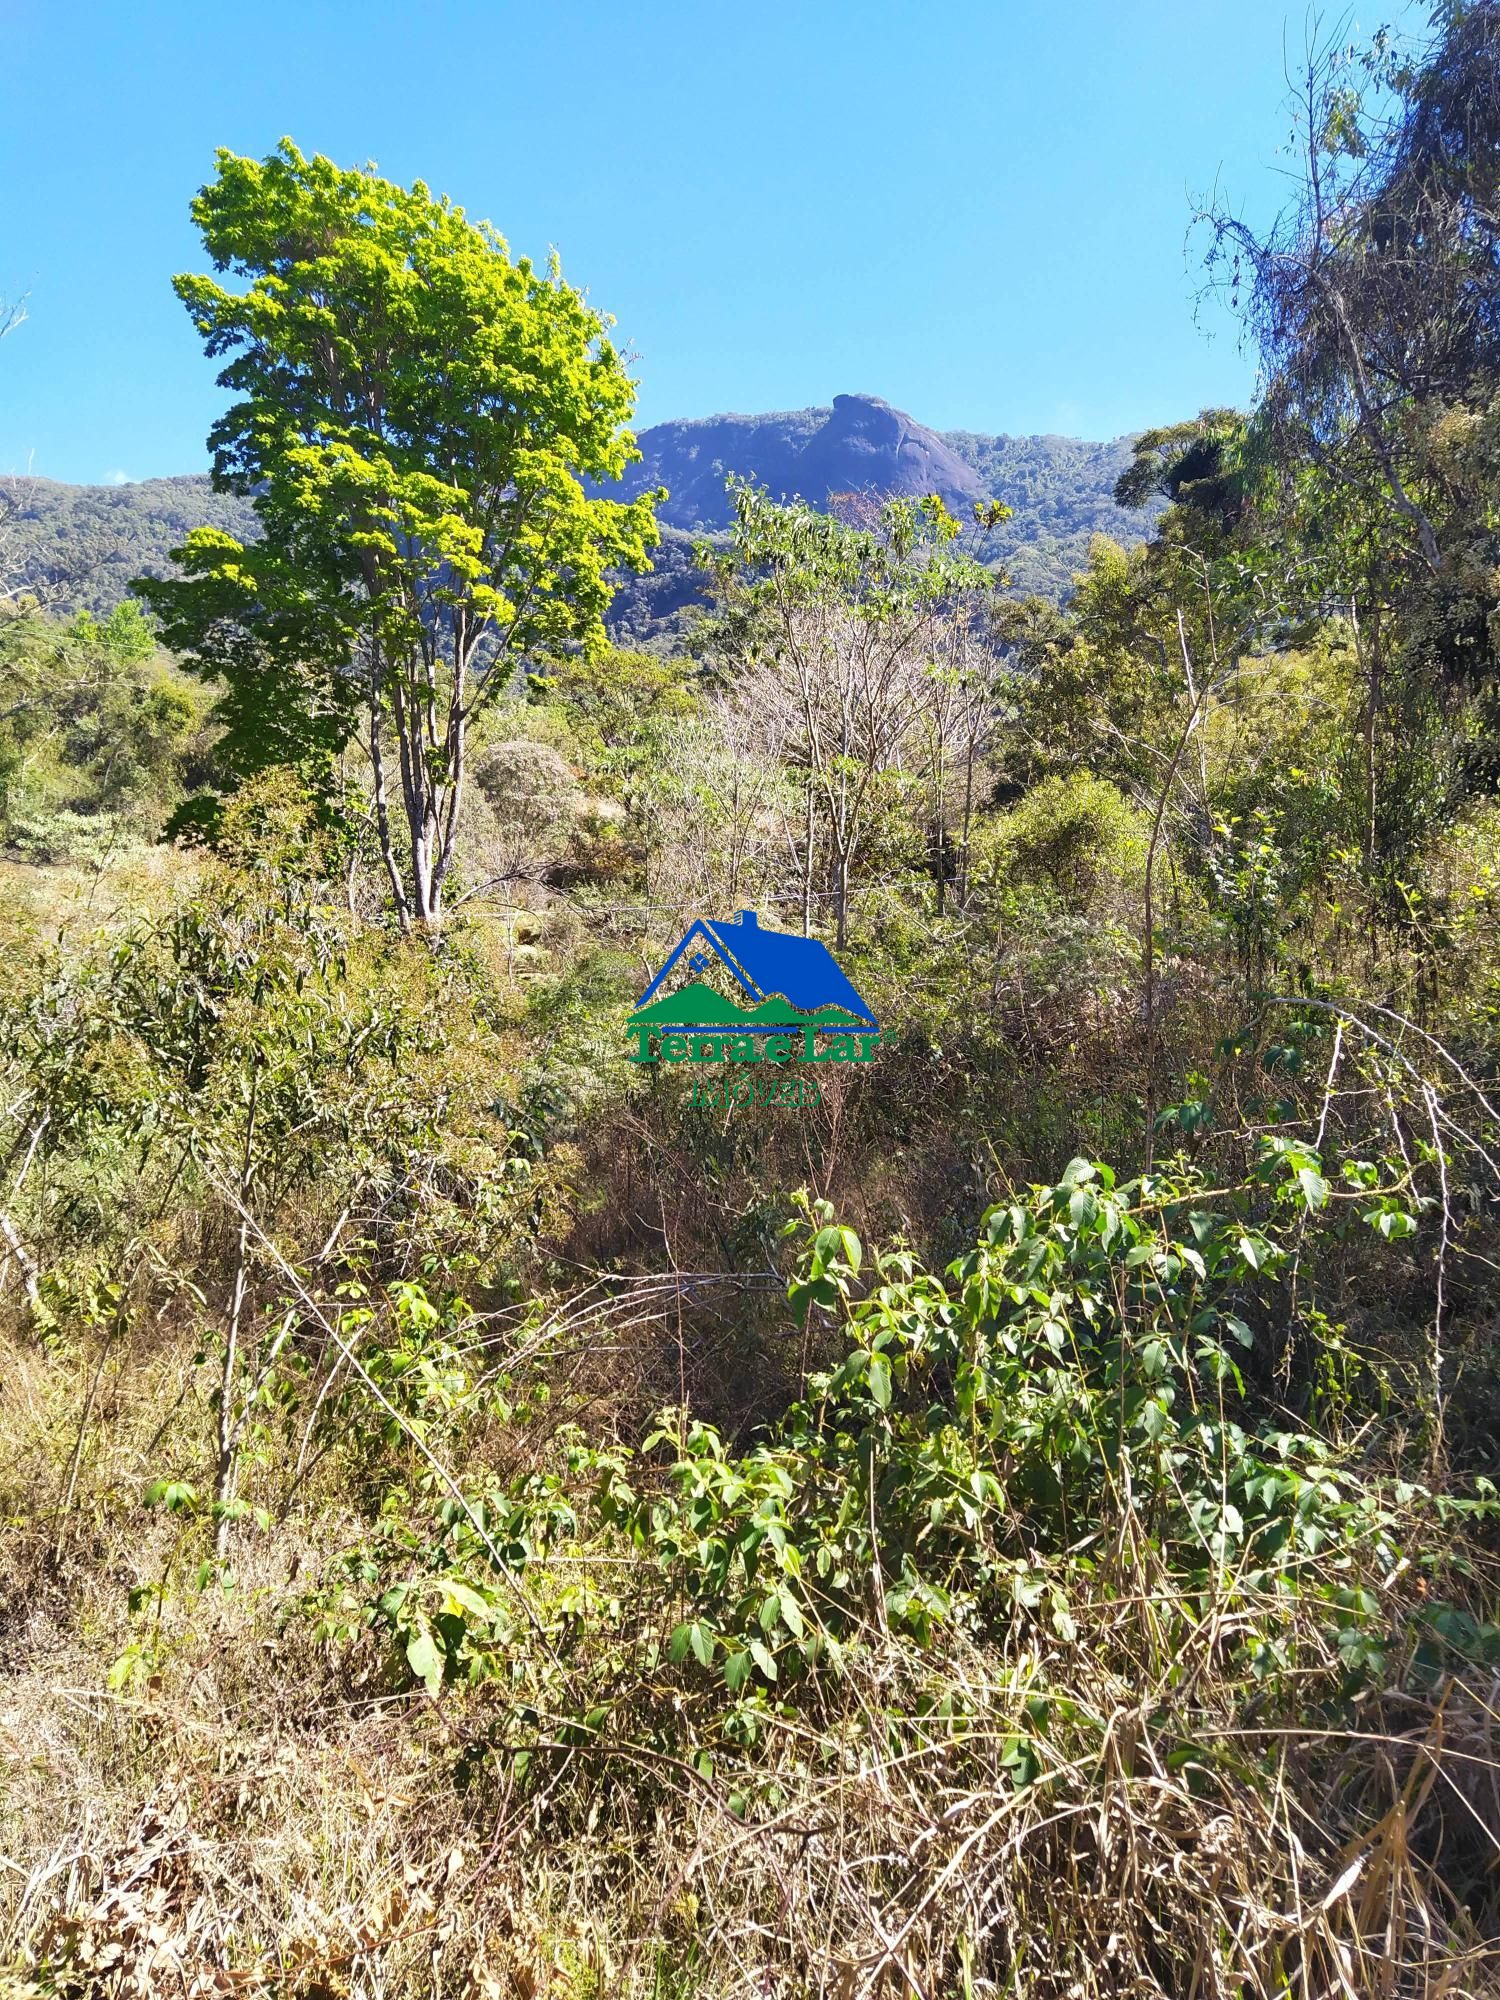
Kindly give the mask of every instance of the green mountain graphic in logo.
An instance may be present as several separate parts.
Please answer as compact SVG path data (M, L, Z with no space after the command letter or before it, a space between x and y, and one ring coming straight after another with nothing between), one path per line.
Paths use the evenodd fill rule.
M670 996L640 1008L627 1023L631 1028L648 1025L693 1028L728 1028L746 1031L784 1027L855 1028L865 1025L851 1011L829 1004L809 1013L794 1009L781 995L772 995L754 1007L744 1009L701 982L690 984Z

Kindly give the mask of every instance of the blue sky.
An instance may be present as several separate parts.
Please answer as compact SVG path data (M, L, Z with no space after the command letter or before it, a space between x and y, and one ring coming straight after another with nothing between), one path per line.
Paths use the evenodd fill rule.
M428 0L420 7L377 0L271 0L234 8L177 0L0 0L0 293L28 293L29 322L0 346L0 469L82 481L202 469L205 433L222 400L168 279L203 262L186 208L218 145L263 155L285 131L304 148L429 183L495 223L518 252L561 251L566 274L616 319L641 383L638 419L820 405L842 390L878 393L935 427L1108 436L1249 396L1253 369L1222 320L1196 325L1184 236L1193 197L1219 184L1254 216L1278 200L1286 53L1301 49L1305 17L1269 0L758 0L756 5ZM1424 9L1391 1L1361 22L1417 26Z

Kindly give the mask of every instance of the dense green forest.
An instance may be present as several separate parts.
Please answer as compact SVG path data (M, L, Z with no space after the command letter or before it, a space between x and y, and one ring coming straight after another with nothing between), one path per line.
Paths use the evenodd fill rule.
M1424 47L1333 48L1308 64L1286 209L1266 235L1211 210L1196 240L1262 361L1262 400L1142 434L1117 482L1141 540L1095 538L1065 601L1006 585L990 541L1026 496L1001 467L966 513L935 492L822 511L732 478L717 539L671 544L672 624L610 634L617 578L651 576L665 498L629 471L635 384L590 301L443 200L297 151L219 161L193 206L209 274L174 281L227 393L210 445L222 505L124 605L57 616L11 575L0 613L0 1062L0 1675L0 1990L19 1996L862 1996L1345 2000L1487 1996L1500 1982L1500 1291L1500 4L1447 6ZM805 1062L779 1095L723 1031L685 1065L627 1021L696 918L828 948L880 1028L872 1059Z

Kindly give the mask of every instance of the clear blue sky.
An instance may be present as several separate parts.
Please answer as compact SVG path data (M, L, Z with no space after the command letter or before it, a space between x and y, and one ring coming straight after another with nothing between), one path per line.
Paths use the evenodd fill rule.
M761 0L749 5L487 0L261 0L232 8L192 0L0 0L0 293L29 292L30 321L0 346L0 469L93 481L200 469L220 395L168 279L203 262L186 210L219 145L262 155L286 132L304 147L444 190L532 255L558 246L567 276L616 318L641 380L638 419L819 405L846 389L880 394L937 428L1107 436L1248 396L1253 375L1228 326L1196 327L1183 239L1192 196L1219 182L1256 215L1277 200L1285 49L1300 50L1306 16L1273 0ZM1418 25L1422 8L1379 1L1362 25Z

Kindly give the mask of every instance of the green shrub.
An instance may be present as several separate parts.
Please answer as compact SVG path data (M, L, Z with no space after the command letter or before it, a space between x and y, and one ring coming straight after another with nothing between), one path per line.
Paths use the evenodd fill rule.
M1142 816L1113 784L1087 774L1043 778L1016 807L998 819L987 833L985 861L989 872L1043 887L1071 907L1088 908L1106 887L1138 901L1150 831Z

